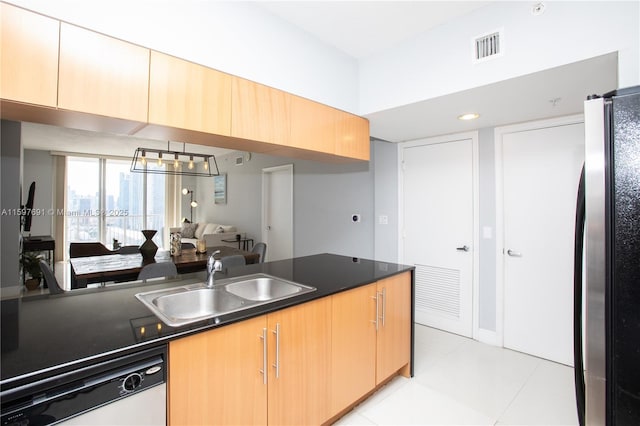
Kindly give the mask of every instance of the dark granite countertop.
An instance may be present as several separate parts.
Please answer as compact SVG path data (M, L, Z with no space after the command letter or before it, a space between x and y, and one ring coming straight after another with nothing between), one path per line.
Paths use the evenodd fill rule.
M173 281L116 285L109 287L79 290L57 295L2 300L2 321L0 366L1 374L0 386L5 389L37 380L44 377L95 363L98 358L114 357L149 347L165 344L170 340L207 329L214 328L363 285L406 271L414 269L410 266L328 254L322 254L279 261L245 266L229 277L261 272L292 281L316 287L317 291L177 328L170 327L163 323L147 308L134 297L136 293L181 285L187 282L200 282L204 280L204 273Z

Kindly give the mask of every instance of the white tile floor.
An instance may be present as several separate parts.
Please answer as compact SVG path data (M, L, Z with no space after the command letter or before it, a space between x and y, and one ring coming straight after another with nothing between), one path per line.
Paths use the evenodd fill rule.
M509 350L488 345L459 336L416 324L415 376L410 380L399 376L338 421L336 425L572 425L578 424L573 383L573 371L570 367Z

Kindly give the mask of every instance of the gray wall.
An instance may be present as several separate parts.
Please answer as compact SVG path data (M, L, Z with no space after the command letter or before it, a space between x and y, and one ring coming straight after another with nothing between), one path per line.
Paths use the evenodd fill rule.
M478 243L479 247L479 328L496 331L496 243L495 237L496 219L496 209L494 139L494 128L479 130L479 230L480 238ZM485 230L491 234L484 235Z
M357 257L374 258L373 189L373 172L371 163L331 164L258 154L252 154L251 160L240 166L235 166L235 159L241 153L235 153L217 158L220 173L227 173L227 205L215 205L213 199L213 179L197 178L198 220L237 226L240 232L246 232L247 236L259 242L261 236L261 214L262 168L293 164L294 176L294 255L299 256L327 252ZM361 213L362 221L358 223L351 223L352 213Z
M14 213L14 209L19 209L21 204L20 194L21 190L21 171L22 167L21 154L22 149L21 140L21 123L1 120L0 149L0 183L1 187L0 200L0 207L3 213L0 217L0 287L8 287L20 285L19 261L20 247L20 217Z
M372 160L374 171L374 188L375 194L374 198L375 212L374 225L375 233L375 248L374 259L382 261L398 263L398 225L399 221L398 212L398 144L377 140L373 140L372 145ZM387 224L380 223L380 216L387 216Z

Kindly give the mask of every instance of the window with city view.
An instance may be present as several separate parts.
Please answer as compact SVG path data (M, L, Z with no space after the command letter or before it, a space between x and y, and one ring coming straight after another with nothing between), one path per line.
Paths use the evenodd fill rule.
M99 241L111 249L115 238L120 245L140 245L145 240L140 230L153 229L158 231L153 240L161 249L163 245L162 237L165 224L165 175L130 173L130 162L126 160L82 157L67 157L66 171L67 175L65 238L68 254L68 244L72 242Z

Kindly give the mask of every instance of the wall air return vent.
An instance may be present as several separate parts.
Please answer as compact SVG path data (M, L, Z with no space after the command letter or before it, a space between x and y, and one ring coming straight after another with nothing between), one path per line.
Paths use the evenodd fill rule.
M503 53L503 43L502 30L492 32L477 37L472 40L474 56L473 59L474 62L481 62L501 56Z

